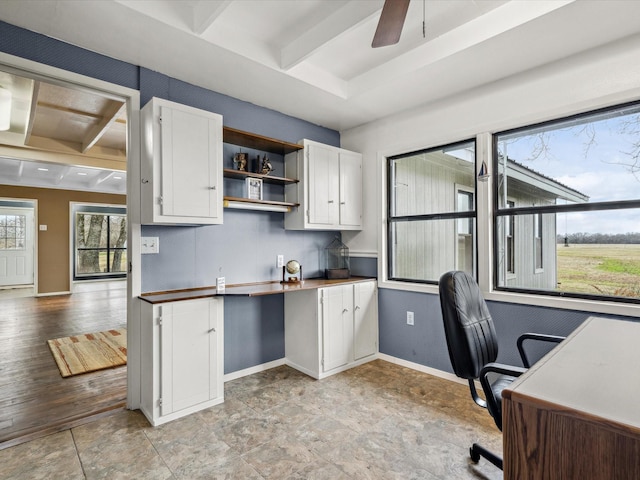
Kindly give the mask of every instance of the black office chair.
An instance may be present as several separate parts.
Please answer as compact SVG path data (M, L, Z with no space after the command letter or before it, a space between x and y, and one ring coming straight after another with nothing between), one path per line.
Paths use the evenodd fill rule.
M495 363L498 353L498 344L493 321L478 285L470 275L461 271L452 271L442 275L439 282L440 300L449 354L454 371L457 376L468 380L472 398L480 406L488 409L498 428L502 431L502 411L501 406L502 390L508 386L530 366L523 345L526 340L538 340L556 343L560 343L565 337L530 333L526 333L518 339L517 346L525 368ZM471 459L477 463L482 456L499 468L503 468L502 458L476 443L470 449ZM479 397L475 384L476 379L480 380L485 399Z

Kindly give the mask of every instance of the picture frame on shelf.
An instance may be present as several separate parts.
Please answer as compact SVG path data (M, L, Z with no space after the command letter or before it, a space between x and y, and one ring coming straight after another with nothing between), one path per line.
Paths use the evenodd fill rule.
M247 198L253 200L263 200L263 183L262 179L250 177L249 176L246 180Z

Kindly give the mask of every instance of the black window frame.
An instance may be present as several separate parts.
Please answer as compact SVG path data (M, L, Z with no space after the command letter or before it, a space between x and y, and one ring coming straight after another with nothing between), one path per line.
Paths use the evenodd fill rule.
M416 284L431 285L438 285L438 279L431 280L396 277L392 275L394 268L393 263L394 255L392 251L393 247L393 224L400 222L443 220L452 220L469 219L473 222L474 252L473 277L477 279L478 263L477 259L478 239L477 214L478 194L478 179L477 174L478 157L477 138L468 139L387 157L386 162L387 186L387 221L386 228L387 246L386 250L387 260L387 280ZM408 157L447 149L451 150L472 143L474 151L473 172L473 210L469 211L410 215L400 215L394 216L392 210L392 197L394 190L392 168L393 161ZM457 189L454 194L457 195ZM457 235L455 241L457 242Z
M551 214L640 208L640 199L598 202L578 204L562 204L505 208L500 208L500 182L494 181L491 195L493 208L492 222L493 226L493 269L492 282L494 291L501 291L526 294L580 299L585 300L608 301L623 303L640 304L640 298L599 295L583 293L503 286L499 285L499 236L498 222L500 217L511 215L513 216L552 213ZM636 101L600 108L577 114L497 132L492 135L493 172L499 172L499 143L498 138L503 135L510 135L546 127L557 124L568 123L610 112L627 108L640 108L640 102Z
M96 207L85 210L74 211L73 227L73 246L74 250L73 267L73 280L77 281L107 279L118 279L127 277L128 265L128 240L124 247L110 247L111 229L111 224L110 217L115 216L120 217L124 217L125 221L128 222L128 217L126 211L124 213L110 211L110 208ZM107 242L107 247L77 247L77 235L76 228L78 215L100 215L106 217L106 224L107 230L106 234ZM107 259L106 265L109 272L80 274L77 272L78 266L78 252L83 251L96 251L106 251ZM116 251L124 251L127 256L127 260L125 264L125 271L121 272L110 272L112 255Z

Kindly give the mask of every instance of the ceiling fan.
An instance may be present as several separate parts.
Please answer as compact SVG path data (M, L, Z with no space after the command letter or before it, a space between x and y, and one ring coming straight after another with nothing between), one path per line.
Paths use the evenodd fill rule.
M375 34L372 43L373 48L392 45L398 43L402 30L410 0L385 0Z

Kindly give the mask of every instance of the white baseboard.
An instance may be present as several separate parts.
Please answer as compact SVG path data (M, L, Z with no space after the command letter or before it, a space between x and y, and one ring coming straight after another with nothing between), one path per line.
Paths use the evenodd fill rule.
M54 296L65 295L69 295L73 292L69 291L63 291L59 292L55 292L39 293L35 296L39 297Z
M468 382L458 377L454 374L436 369L388 355L379 352L378 357L379 359L415 370L435 376L440 378L458 383L467 385Z
M466 385L466 381L458 377L454 374L405 360L382 353L378 353L375 357L382 360L425 373L450 381ZM224 382L230 381L287 364L286 357L273 361L251 367L224 375ZM368 358L363 363L369 362L373 358Z
M237 371L224 375L224 382L226 382L240 378L274 368L285 364L285 357L280 359L276 360Z

